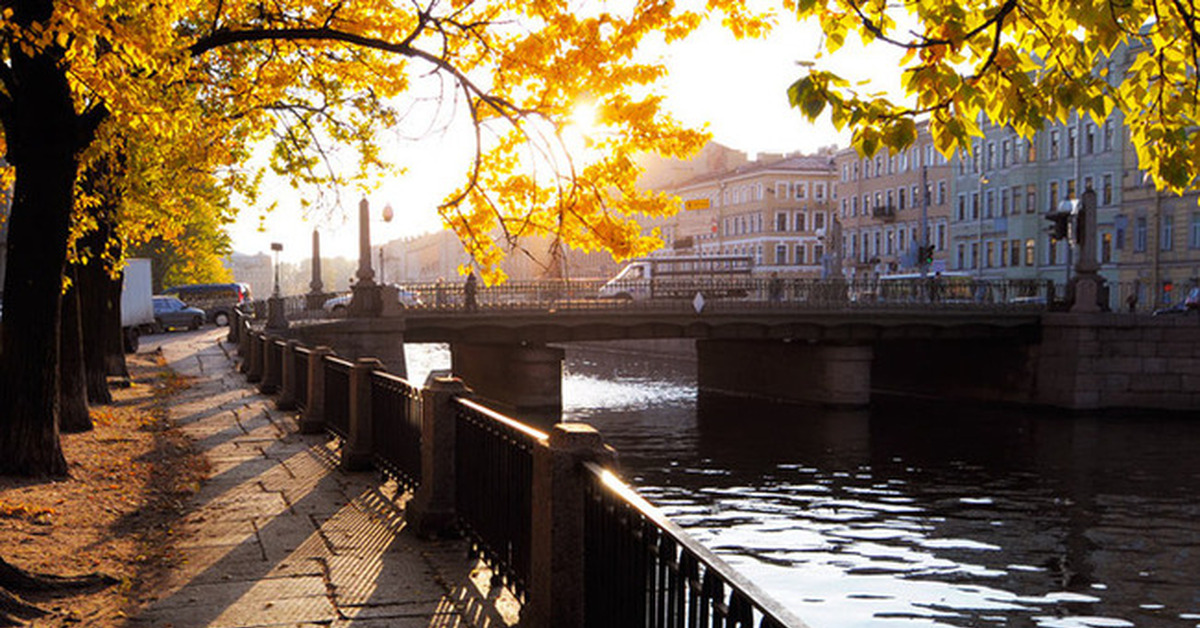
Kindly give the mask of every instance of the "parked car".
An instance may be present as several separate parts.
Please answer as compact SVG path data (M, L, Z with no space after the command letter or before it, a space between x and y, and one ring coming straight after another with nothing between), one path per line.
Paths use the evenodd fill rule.
M324 311L335 317L345 316L349 305L352 298L352 294L346 294L326 300L323 305ZM390 285L397 290L398 300L401 307L416 307L424 304L417 294L401 286L394 284Z
M176 297L166 296L153 296L155 325L160 330L185 327L190 330L198 329L206 319L206 314L204 310L189 306Z
M164 291L164 295L175 296L190 306L201 308L206 312L207 320L219 326L224 326L228 324L232 317L233 308L251 300L249 284L239 283L220 283L218 284L196 284L177 286L173 286Z
M1200 286L1193 287L1182 301L1169 307L1157 309L1152 312L1152 316L1158 316L1184 314L1195 311L1200 312Z

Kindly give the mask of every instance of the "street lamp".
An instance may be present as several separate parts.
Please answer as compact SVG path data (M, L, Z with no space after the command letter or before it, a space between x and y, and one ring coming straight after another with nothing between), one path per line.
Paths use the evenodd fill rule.
M286 329L288 326L281 295L280 285L279 254L283 249L282 243L271 243L270 247L275 256L274 265L274 281L273 294L268 300L268 318L266 328L272 330Z
M279 256L280 252L284 249L282 243L275 242L270 245L271 250L274 252L274 279L273 296L277 298L281 296L280 281Z
M984 204L986 201L986 190L985 186L990 182L986 174L979 176L979 202L976 208L978 215L977 250L975 257L977 280L982 280L984 247L983 240L983 228Z

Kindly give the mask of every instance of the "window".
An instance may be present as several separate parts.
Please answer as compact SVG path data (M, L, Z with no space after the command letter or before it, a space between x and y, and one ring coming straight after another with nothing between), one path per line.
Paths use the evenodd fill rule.
M1049 140L1049 150L1048 159L1055 160L1059 158L1059 133L1057 129L1050 131Z
M859 212L859 203L858 205L859 200L857 196L851 199L851 217L857 217Z
M895 248L895 234L892 230L888 230L885 234L886 250L886 255L893 255Z
M863 175L864 179L869 179L872 175L871 176L872 168L871 169L872 162L868 159L864 159L863 164Z
M1050 181L1048 189L1048 200L1049 202L1048 211L1056 211L1058 203L1058 181Z
M1108 205L1113 202L1113 177L1110 173L1102 176L1101 204Z
M1070 158L1075 157L1076 149L1076 128L1072 126L1067 129L1066 157Z
M946 224L939 224L937 227L937 250L945 250L946 246Z
M933 165L933 145L931 144L925 146L925 151L924 164L929 165Z
M1027 151L1026 160L1025 158L1026 163L1033 163L1037 161L1037 136L1035 135L1026 143Z
M973 192L971 198L972 205L971 212L971 220L978 220L980 216L980 198L978 192Z
M1113 150L1113 134L1114 136L1112 121L1110 120L1105 122L1104 129L1103 143L1104 151L1109 151Z
M989 172L995 169L996 146L994 142L990 142L987 145L986 164L986 168Z
M1025 213L1036 213L1036 202L1037 188L1036 184L1027 184L1026 189L1026 198Z
M796 199L803 200L807 199L808 182L799 182L795 184L795 195Z
M801 212L795 212L793 219L793 226L795 231L804 231L806 222L805 218L805 214Z
M964 263L964 251L965 253L964 245L960 244L957 247L957 253L956 268L960 270L965 268Z
M1009 164L1010 146L1010 140L1005 140L1001 143L1000 162L1000 168L1003 169L1007 168Z
M1134 248L1135 252L1144 252L1147 248L1147 220L1145 216L1138 216L1135 221Z
M787 246L784 244L779 244L776 246L775 257L776 265L787 265Z
M1001 190L1000 205L1000 216L1003 217L1008 215L1010 210L1009 203L1009 190L1006 188Z
M887 164L889 165L887 170L888 174L894 174L896 170L895 166L896 160L895 156L889 156Z
M1112 262L1112 256L1113 234L1107 232L1101 235L1101 263L1107 264Z
M1093 154L1095 151L1095 127L1090 121L1085 125L1084 138L1084 154Z
M822 212L817 212L813 214L813 230L822 229L825 227L825 214Z
M1173 216L1170 214L1163 214L1162 219L1161 230L1160 249L1164 251L1170 251L1173 247Z
M947 189L946 181L938 181L937 190L937 205L944 205L946 201Z
M806 255L805 257L806 250L805 246L801 244L796 245L794 250L795 260L795 264L800 265L804 265L806 262ZM855 236L855 240L857 239Z
M1021 210L1020 204L1022 196L1021 195L1021 190L1020 186L1013 186L1011 190L1012 214L1018 214Z
M1066 194L1065 198L1069 200L1076 199L1076 180L1072 178L1066 181Z
M959 195L958 197L957 220L961 222L965 220L965 195Z
M1047 265L1053 265L1057 263L1058 242L1052 238L1048 239L1047 256Z
M825 199L825 182L816 182L814 185L814 200L821 201Z
M1200 212L1192 212L1190 221L1189 234L1189 247L1193 249L1200 249Z
M1013 267L1018 267L1021 263L1021 242L1017 239L1013 239L1010 244L1010 261L1009 265Z
M979 247L977 242L970 244L970 268L974 269L978 267L979 263Z
M820 244L816 244L813 248L813 263L820 263L824 256L824 246Z
M991 268L993 259L995 241L989 240L985 243L984 260L983 259L984 267Z
M984 204L985 214L985 218L992 218L993 216L995 200L994 190L987 190L985 194Z
M785 182L777 182L775 186L775 192L776 198L783 199L788 197L788 191L789 185ZM847 165L843 164L843 169L842 180L845 181L847 172Z
M905 210L907 206L906 202L907 198L906 190L903 188L899 188L897 192L898 196L898 210Z
M1034 266L1035 262L1035 240L1031 239L1027 239L1025 245L1025 266L1030 267Z

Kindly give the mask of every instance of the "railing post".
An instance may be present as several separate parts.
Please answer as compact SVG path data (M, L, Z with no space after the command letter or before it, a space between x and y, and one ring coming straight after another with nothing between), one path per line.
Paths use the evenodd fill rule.
M228 322L229 328L227 337L227 341L236 344L240 342L239 336L240 332L241 314L239 308L236 306L232 308L230 318Z
M292 339L287 341L286 346L282 349L281 364L281 375L280 394L276 402L276 407L281 410L294 410L297 404L296 394L297 376L295 366L295 353L300 344L298 340Z
M249 337L250 339L247 361L248 365L246 373L247 382L255 383L262 380L265 348L265 334L258 332L252 332Z
M433 538L451 531L454 525L456 492L455 463L456 419L453 399L470 395L470 390L459 378L431 377L422 391L422 424L421 447L422 481L407 509L407 518L417 535L423 538Z
M325 376L324 361L325 357L334 354L329 346L319 346L312 349L307 365L308 371L308 388L304 412L300 420L300 432L304 434L315 434L323 431L325 424L325 411L324 407L325 391Z
M264 331L262 349L262 377L258 387L259 391L264 394L275 394L279 389L281 378L280 363L272 359L272 354L276 349L277 337Z
M614 456L612 450L605 446L601 434L589 425L581 423L558 423L550 429L548 446L534 449L533 468L530 580L528 598L521 614L521 625L533 628L582 627L585 619L585 539L584 535L585 483L588 479L582 463L588 461L609 464Z
M237 352L238 356L244 358L248 352L248 345L250 341L250 334L251 330L249 320L243 318L239 318L239 326ZM241 372L245 372L247 368L243 363L241 368Z
M348 471L357 471L370 469L372 464L371 389L371 372L384 369L382 362L375 358L358 358L351 369L350 375L348 435L343 444L340 467Z

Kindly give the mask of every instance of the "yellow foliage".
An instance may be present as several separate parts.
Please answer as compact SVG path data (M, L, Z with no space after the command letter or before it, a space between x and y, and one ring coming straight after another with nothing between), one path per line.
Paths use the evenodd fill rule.
M902 64L906 97L902 102L864 96L835 74L817 69L808 70L789 90L790 102L810 119L829 109L836 125L854 127L854 146L867 155L881 148L902 149L914 140L895 126L896 119L928 116L935 145L945 155L968 149L982 119L1009 126L1026 138L1035 134L1046 120L1064 121L1073 116L1089 116L1098 123L1115 114L1127 126L1140 163L1161 189L1179 192L1196 186L1195 172L1200 164L1200 143L1193 138L1200 121L1200 88L1195 42L1200 40L1200 10L1187 3L1157 3L1045 0L1030 2L971 0L956 2L929 0L902 3L864 2L857 0L791 0L786 3L798 20L816 19L825 33L823 54L837 51L850 28L867 41L883 42L906 49Z

